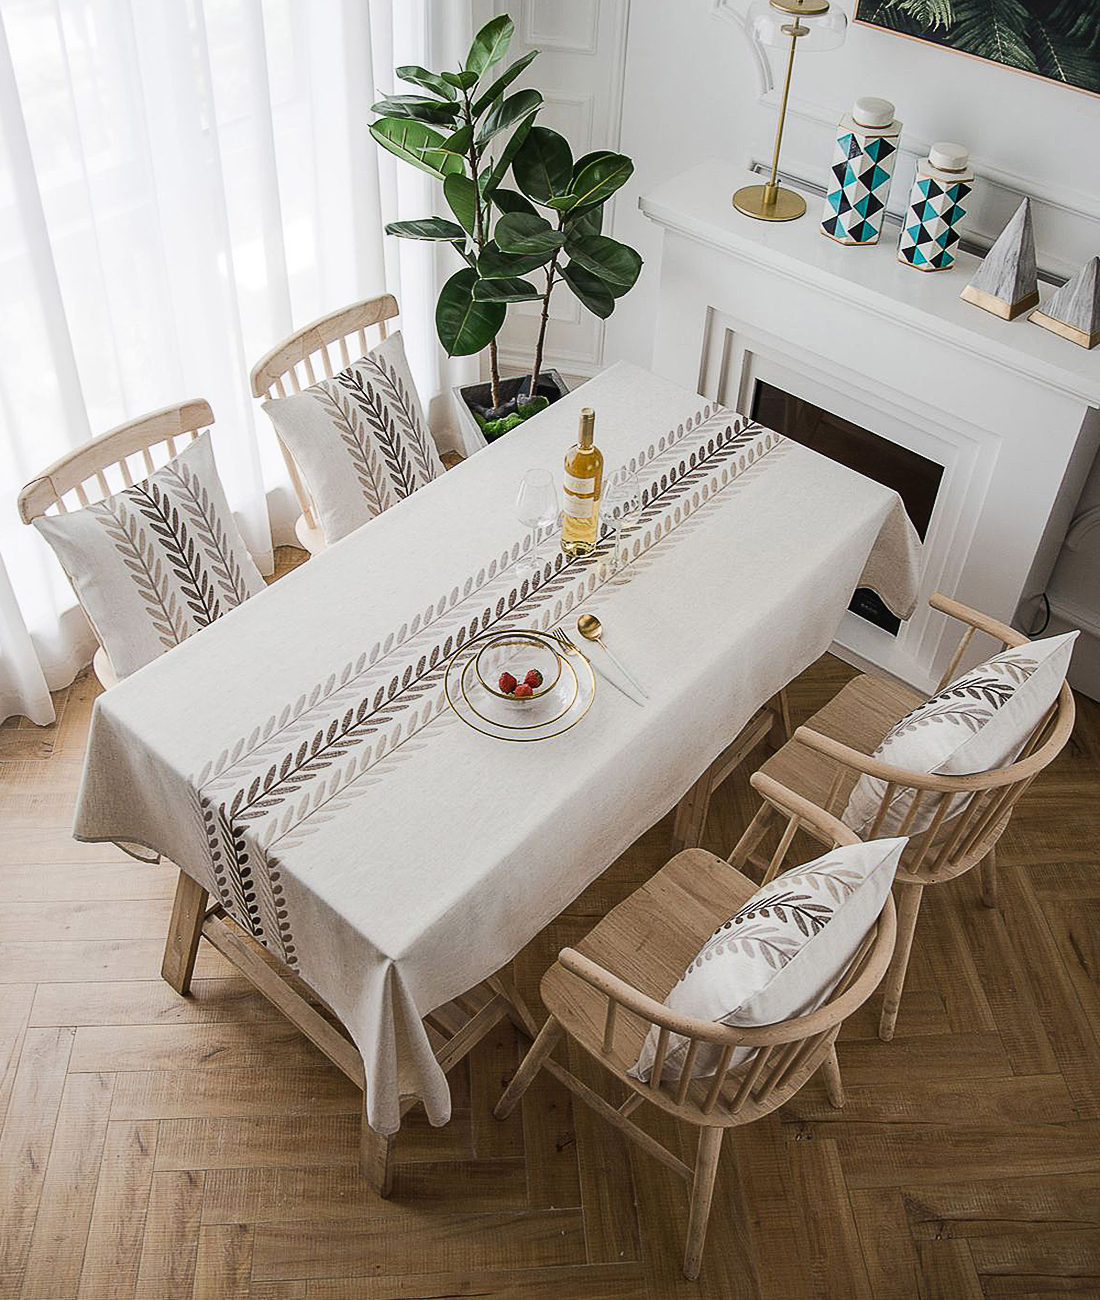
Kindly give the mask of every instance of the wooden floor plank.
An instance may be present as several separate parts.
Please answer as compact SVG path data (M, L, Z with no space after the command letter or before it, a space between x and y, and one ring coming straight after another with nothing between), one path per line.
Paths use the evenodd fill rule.
M302 1221L256 1226L252 1274L259 1280L270 1280L419 1272L426 1259L433 1259L441 1273L581 1263L585 1257L582 1213L578 1210L478 1214L452 1213L425 1215L417 1207L381 1200L371 1220L357 1222L353 1230L342 1220Z
M22 1295L30 1300L52 1292L65 1297L77 1294L105 1140L114 1081L113 1075L68 1075L63 1091L24 1274Z
M160 1300L189 1296L193 1288L200 1227L204 1177L202 1171L170 1171L152 1174L135 1295L135 1300Z
M110 1026L224 1022L234 1023L279 1020L282 1014L242 976L194 980L189 995L184 999L163 980L137 981L103 981L95 984L73 983L38 983L29 1019L31 1025Z
M138 1123L126 1122L108 1124L79 1284L78 1300L126 1300L134 1294L141 1255L158 1125L147 1121Z
M23 1278L66 1079L66 1069L74 1036L70 1029L40 1029L26 1032L0 1140L0 1273L0 1297L7 1298L21 1295Z
M253 1231L250 1225L231 1223L202 1227L199 1232L192 1295L194 1300L250 1300Z
M463 1271L459 1273L421 1273L398 1276L329 1279L311 1282L306 1293L308 1300L437 1300L470 1297L480 1300L649 1300L645 1276L639 1264L624 1264L598 1267L532 1268L489 1271ZM257 1289L253 1283L252 1300L257 1300Z

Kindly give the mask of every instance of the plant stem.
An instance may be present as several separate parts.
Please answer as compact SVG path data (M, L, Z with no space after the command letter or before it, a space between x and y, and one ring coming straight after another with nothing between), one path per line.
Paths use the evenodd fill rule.
M555 252L548 266L546 287L543 297L540 324L529 393L529 399L533 400L536 394L541 369L545 336L548 320L548 311L551 292L555 282L555 273L557 264L558 252Z
M484 250L486 240L479 181L479 158L474 137L474 124L468 91L463 91L465 125L469 127L471 134L468 155L473 181L476 242L477 242L479 254ZM499 373L496 341L495 336L489 343L490 378L491 398L494 408L501 406Z

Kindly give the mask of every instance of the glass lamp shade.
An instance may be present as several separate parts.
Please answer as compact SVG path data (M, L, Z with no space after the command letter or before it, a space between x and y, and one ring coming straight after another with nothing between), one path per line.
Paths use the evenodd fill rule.
M762 46L787 48L790 43L794 23L807 30L798 40L799 50L824 51L839 47L844 43L847 27L847 17L839 7L824 0L754 0L746 15L747 29Z

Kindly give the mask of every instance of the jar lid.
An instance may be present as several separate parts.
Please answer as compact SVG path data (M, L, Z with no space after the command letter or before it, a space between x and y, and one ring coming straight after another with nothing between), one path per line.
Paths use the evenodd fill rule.
M866 127L879 129L889 127L894 119L895 107L891 102L879 97L865 96L856 99L851 115L856 124Z
M966 170L969 164L969 152L967 148L956 143L944 142L936 142L930 149L928 161L933 167L943 171L958 172Z

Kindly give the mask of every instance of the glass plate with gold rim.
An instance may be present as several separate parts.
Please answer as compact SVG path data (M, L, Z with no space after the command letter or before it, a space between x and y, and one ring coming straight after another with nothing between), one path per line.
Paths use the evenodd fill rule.
M446 697L452 709L465 724L484 734L498 739L521 742L545 740L572 728L587 714L594 699L596 682L592 669L583 656L562 656L560 681L554 690L537 699L519 701L495 696L482 686L474 669L475 661L486 640L500 633L489 633L471 640L451 657L445 676ZM547 634L533 633L548 640Z

